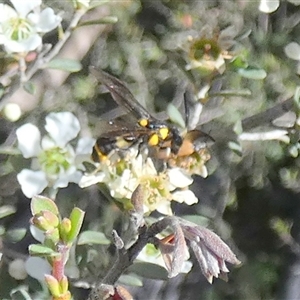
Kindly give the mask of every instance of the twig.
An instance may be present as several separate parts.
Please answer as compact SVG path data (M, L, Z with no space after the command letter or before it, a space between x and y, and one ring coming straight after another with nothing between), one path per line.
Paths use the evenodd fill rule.
M154 223L147 229L145 226L141 228L141 232L137 241L127 250L123 248L118 251L118 255L116 260L114 264L108 272L104 279L101 282L97 283L95 288L93 288L87 300L95 300L99 299L100 289L103 284L109 285L113 285L128 267L132 264L134 260L145 246L148 243L155 239L155 235L156 235L165 229L169 225L166 218Z
M57 55L71 35L72 31L76 28L80 20L86 11L84 10L77 10L74 15L68 27L65 31L63 36L53 48L51 52L45 57L40 56L30 68L29 66L27 73L21 77L26 78L26 81L30 80L35 73L39 70L45 67L47 63L53 59ZM14 94L20 87L22 83L19 76L16 76L12 81L7 92L1 99L0 106L0 110L3 108L10 98L12 94Z
M242 126L244 131L247 131L260 126L263 125L269 124L274 120L279 117L293 109L293 98L290 98L277 105L263 112L256 114L253 116L247 118L242 121Z

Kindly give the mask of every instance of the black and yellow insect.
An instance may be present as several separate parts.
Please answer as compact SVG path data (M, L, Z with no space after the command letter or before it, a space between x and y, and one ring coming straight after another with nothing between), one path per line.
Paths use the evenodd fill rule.
M178 156L187 156L207 146L205 141L212 141L213 139L208 135L199 130L192 130L188 132L182 137L179 131L176 127L155 118L139 103L125 85L117 78L105 72L93 69L92 67L91 72L100 82L106 86L116 103L131 113L137 120L136 126L132 128L124 126L119 127L101 135L97 140L93 149L92 158L95 162L99 162L107 158L108 154L115 150L125 150L135 145L147 144L150 148L155 148L157 157L167 160L169 155ZM164 151L168 149L171 151Z

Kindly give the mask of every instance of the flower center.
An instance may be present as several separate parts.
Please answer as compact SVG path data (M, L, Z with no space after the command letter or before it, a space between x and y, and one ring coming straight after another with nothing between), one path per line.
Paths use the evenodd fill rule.
M10 18L6 23L2 24L2 27L4 35L8 37L9 39L17 41L24 40L30 37L31 36L34 30L32 29L34 29L32 25L27 19L17 17L15 18Z
M49 175L54 175L58 174L62 171L65 171L69 169L70 165L70 160L71 156L69 152L59 147L55 147L41 152L38 158L40 164L43 170Z

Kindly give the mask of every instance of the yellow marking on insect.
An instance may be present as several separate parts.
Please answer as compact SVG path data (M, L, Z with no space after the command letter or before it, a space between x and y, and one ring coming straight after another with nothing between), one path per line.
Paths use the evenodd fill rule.
M117 147L121 149L128 148L130 146L131 146L132 143L131 143L127 141L122 137L118 137L115 144L116 144Z
M162 139L164 140L168 137L169 133L169 128L165 127L164 128L160 128L159 131L159 133Z
M139 125L143 127L147 127L149 123L149 120L147 119L140 119L138 123L139 123Z
M102 152L99 148L97 142L94 146L94 150L95 150L98 156L100 162L101 162L107 159L107 155Z
M148 141L148 143L150 146L154 146L158 145L159 141L159 138L157 134L155 133L151 135Z

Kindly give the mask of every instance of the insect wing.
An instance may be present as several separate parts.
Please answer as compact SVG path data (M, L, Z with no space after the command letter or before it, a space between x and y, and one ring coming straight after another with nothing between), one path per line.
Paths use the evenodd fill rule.
M195 151L199 151L200 149L207 148L207 147L212 145L215 141L210 135L200 130L196 129L195 130L191 130L188 132L187 133L184 138L186 140L190 140L194 145Z
M155 118L151 116L145 108L139 103L128 89L120 80L113 76L105 72L91 68L91 71L94 76L105 85L110 92L113 98L117 104L125 108L130 112L138 119L142 119L155 120Z

